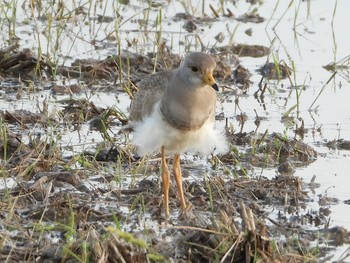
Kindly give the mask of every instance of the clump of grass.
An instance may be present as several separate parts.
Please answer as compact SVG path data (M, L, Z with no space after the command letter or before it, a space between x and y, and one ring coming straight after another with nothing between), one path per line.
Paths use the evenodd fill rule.
M5 19L0 19L1 20L3 20L3 25L7 23L8 29L8 40L11 44L13 42L15 37L16 37L16 32L17 12L17 0L12 0L8 2L2 2L2 4L0 4L0 13L2 16L3 14Z
M162 38L162 19L163 21L162 14L162 9L160 8L156 18L156 42L154 46L153 44L153 54L155 54L154 61L154 68L153 70L155 73L158 61L159 53L162 53L163 51L163 46L162 48L163 43ZM154 49L157 48L157 50Z
M4 119L0 118L0 144L2 149L0 150L1 152L1 160L2 158L3 162L6 162L7 158L8 139L8 128L7 123L3 122L3 120Z
M220 211L220 217L213 218L213 225L206 228L187 226L176 226L172 228L191 231L192 235L188 240L184 242L190 252L191 250L190 260L209 261L213 260L216 262L234 262L238 261L247 262L255 262L261 258L267 261L278 257L277 252L274 258L272 255L272 242L266 235L266 230L262 222L258 222L260 229L256 224L257 219L252 210L244 205L242 201L240 203L240 214L242 221L241 226L230 216L223 210Z

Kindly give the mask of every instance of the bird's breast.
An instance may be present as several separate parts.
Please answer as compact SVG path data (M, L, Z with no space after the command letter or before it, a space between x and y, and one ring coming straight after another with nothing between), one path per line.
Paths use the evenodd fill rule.
M208 89L201 92L192 91L188 91L184 93L175 93L171 94L172 99L167 99L169 95L168 96L164 96L161 102L160 109L161 114L165 122L166 122L173 127L179 130L187 131L196 130L200 129L207 121L211 121L211 117L214 113L215 109L216 93L212 89Z

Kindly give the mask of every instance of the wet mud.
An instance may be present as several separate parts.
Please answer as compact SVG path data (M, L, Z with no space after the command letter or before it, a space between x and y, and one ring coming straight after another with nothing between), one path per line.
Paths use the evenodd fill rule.
M240 131L233 130L227 121L224 128L230 144L230 152L221 156L211 156L207 159L205 169L197 169L196 157L183 160L185 197L190 206L181 213L175 183L171 183L170 194L171 219L164 219L159 155L145 159L137 156L129 137L129 132L122 129L128 122L128 114L115 107L100 108L90 101L72 97L85 91L123 93L131 99L137 90L138 82L154 72L178 67L182 58L165 47L160 50L156 62L152 53L144 55L126 52L101 59L76 59L70 66L54 65L45 57L38 58L30 49L22 49L18 42L0 49L0 69L1 89L5 93L16 94L17 101L37 82L43 91L55 96L67 95L71 98L59 100L60 110L52 114L49 100L38 104L36 113L30 110L0 110L0 150L2 178L11 180L12 185L1 188L0 219L0 260L10 262L18 261L33 262L254 262L319 262L320 257L326 261L334 248L350 242L349 232L341 226L329 227L330 205L339 201L320 195L319 210L307 210L311 194L319 185L314 177L309 183L293 175L296 169L308 166L321 155L302 140L305 131L303 125L295 130L295 137L273 132L243 132L247 116L237 115ZM218 65L214 73L223 93L245 94L253 83L250 78L254 74L261 74L263 78L255 95L257 100L262 99L269 84L264 80L290 78L291 68L283 62L267 63L256 72L251 72L239 62L239 57L248 56L254 58L268 56L270 48L257 45L234 44L210 50ZM84 127L100 134L104 140L83 151L66 153L60 135L62 130L79 130ZM192 33L202 21L187 14L176 14L174 20L187 20L183 28ZM349 150L349 141L341 139L323 143L328 147ZM236 19L243 22L260 23L265 20L257 14L247 14ZM248 176L253 169L271 169L272 178ZM77 80L76 84L56 84L56 76ZM262 120L258 115L254 117L257 128ZM234 16L230 10L226 10L226 16ZM107 17L100 17L99 23L104 23ZM222 16L211 6L216 17ZM225 121L225 117L217 115L218 120ZM97 89L95 83L102 81ZM233 84L237 89L229 89ZM50 129L52 135L46 136Z

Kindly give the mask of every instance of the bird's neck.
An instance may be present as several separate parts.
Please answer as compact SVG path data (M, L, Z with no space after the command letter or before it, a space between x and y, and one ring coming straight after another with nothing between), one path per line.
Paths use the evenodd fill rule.
M177 129L186 131L187 130L195 130L201 128L206 121L213 115L213 111L215 111L216 93L210 86L204 86L187 88L181 78L177 78L175 82L173 79L173 84L170 88L166 88L164 95L161 101L160 108L161 113L165 121L170 125Z

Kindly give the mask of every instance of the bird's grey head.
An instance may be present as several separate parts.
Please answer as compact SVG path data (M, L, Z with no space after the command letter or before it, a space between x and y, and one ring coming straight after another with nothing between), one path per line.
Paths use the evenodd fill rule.
M216 66L216 62L210 55L199 52L194 52L187 55L184 60L181 64L178 73L182 79L186 79L186 81L190 81L193 87L203 86L208 85L212 87L217 90L217 86L214 78L213 77L213 72Z

